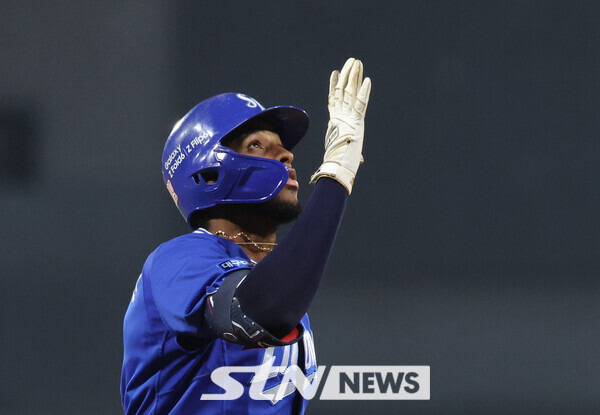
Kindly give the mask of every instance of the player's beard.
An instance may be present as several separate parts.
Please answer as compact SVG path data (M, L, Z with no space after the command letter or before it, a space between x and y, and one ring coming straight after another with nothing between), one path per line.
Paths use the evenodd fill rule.
M195 229L199 227L207 228L209 220L221 218L226 219L249 231L253 231L260 233L256 227L261 227L260 223L274 225L276 226L288 223L296 219L302 211L302 206L298 201L292 202L280 200L276 198L265 202L257 203L235 204L225 204L217 205L207 209L194 212L191 219L191 224Z
M264 218L280 224L286 224L298 218L302 211L302 207L299 201L291 202L279 200L275 198L261 203L246 204L242 205L245 212L246 213Z

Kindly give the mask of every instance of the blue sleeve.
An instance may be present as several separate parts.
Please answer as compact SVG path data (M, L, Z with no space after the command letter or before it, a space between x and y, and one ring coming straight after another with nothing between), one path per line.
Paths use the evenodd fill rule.
M343 186L333 179L324 178L319 180L306 208L285 237L271 253L257 264L236 290L236 295L245 313L276 336L283 336L293 330L308 309L316 293L327 263L345 208L348 196Z
M179 239L166 244L157 249L144 277L148 278L148 287L157 310L163 322L177 335L187 334L199 337L207 337L211 336L203 317L203 311L207 296L214 293L222 283L227 275L237 270L250 268L254 265L247 258L231 256L222 245L208 238L190 236Z

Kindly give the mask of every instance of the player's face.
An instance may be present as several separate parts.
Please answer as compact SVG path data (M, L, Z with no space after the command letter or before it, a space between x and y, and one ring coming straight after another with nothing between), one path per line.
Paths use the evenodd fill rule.
M230 148L239 153L252 156L274 159L280 161L288 168L289 176L286 185L274 199L284 202L294 204L298 203L298 192L299 186L295 169L292 168L293 154L282 146L282 142L278 134L274 132L266 130L259 130L248 135L229 144Z

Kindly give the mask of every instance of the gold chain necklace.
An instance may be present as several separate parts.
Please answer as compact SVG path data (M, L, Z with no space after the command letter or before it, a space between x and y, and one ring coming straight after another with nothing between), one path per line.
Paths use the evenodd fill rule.
M273 249L273 247L265 247L259 245L267 245L276 246L278 243L262 242L256 242L251 239L247 234L243 232L239 232L234 235L228 235L222 230L215 231L215 235L223 237L229 240L233 240L241 236L246 242L235 242L236 244L241 245L249 245L253 246L259 250L267 252L271 252Z

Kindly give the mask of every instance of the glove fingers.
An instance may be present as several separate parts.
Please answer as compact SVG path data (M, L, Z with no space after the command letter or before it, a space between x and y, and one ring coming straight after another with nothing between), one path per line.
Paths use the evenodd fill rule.
M357 95L358 88L363 79L360 76L362 72L362 62L359 60L355 60L353 64L345 90L344 97L344 104L351 106L353 105Z
M339 71L335 70L333 71L332 72L330 78L329 91L330 96L334 91L337 84L340 73Z
M349 58L344 65L342 69L338 78L338 81L335 88L334 96L337 102L335 103L340 106L343 101L343 97L344 91L348 81L348 77L351 69L352 69L355 59L353 58Z
M336 70L335 70L331 73L330 80L329 88L328 101L328 106L332 106L333 104L334 98L335 88L337 84L340 73Z
M355 110L361 114L364 114L368 105L369 98L371 89L371 81L369 77L365 78L359 91L357 97L355 105Z
M344 87L347 81L348 75L352 68L356 59L354 58L349 58L345 63L341 71L341 75L339 79L339 84L337 85Z
M358 79L358 85L359 87L363 80L363 66L362 61L358 61L360 62L359 74Z

